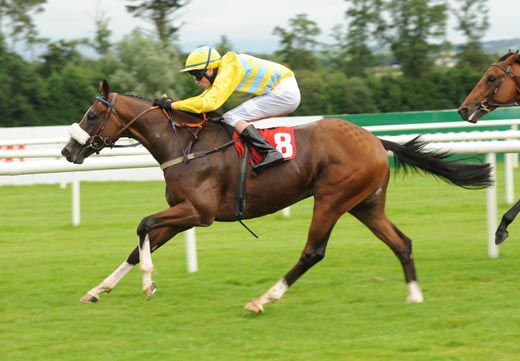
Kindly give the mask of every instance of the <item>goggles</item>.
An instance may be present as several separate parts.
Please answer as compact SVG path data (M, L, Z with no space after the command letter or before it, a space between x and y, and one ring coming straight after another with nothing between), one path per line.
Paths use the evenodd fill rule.
M193 71L189 71L189 74L195 77L196 80L198 81L202 80L202 79L206 74L207 73L203 70L191 70Z

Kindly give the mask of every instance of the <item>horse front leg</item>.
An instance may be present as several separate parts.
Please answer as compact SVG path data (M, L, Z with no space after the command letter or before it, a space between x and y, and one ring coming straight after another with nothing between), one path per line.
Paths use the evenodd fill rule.
M98 301L101 293L110 293L116 286L133 268L139 261L139 251L137 246L119 267L99 284L84 294L80 299L81 302L88 303L94 303ZM168 228L162 228L154 230L150 233L151 243L151 253L169 240L179 232L173 227Z
M518 200L513 207L504 214L501 220L501 222L496 231L495 236L495 243L498 245L505 241L509 235L507 228L511 222L515 219L520 210L520 200Z
M184 231L196 226L206 226L212 223L214 217L203 216L190 202L182 202L168 209L150 216L143 218L137 229L137 233L139 237L138 249L140 266L142 274L142 288L148 301L156 291L156 286L152 279L154 268L151 256L151 253L154 249L154 242L150 240L149 235L152 230L164 227L174 228L176 233Z

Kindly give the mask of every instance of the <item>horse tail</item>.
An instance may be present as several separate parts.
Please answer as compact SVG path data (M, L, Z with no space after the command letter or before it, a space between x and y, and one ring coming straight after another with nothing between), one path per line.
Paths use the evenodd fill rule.
M421 141L417 137L403 145L386 140L380 139L385 149L393 152L395 160L395 169L402 167L406 172L410 168L415 171L420 170L434 175L449 183L465 188L474 189L480 189L488 187L493 184L491 173L492 170L490 165L486 163L482 164L468 164L463 163L459 160L445 160L452 155L452 153L426 150L424 148L427 143Z

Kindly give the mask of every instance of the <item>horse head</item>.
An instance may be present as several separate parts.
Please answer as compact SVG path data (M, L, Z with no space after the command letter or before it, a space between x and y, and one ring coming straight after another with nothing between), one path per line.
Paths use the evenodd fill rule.
M463 119L472 123L476 123L482 116L494 110L498 107L517 105L520 95L520 91L517 81L520 76L520 54L518 52L510 52L503 56L497 63L491 64L479 81L466 98L458 111L460 115Z
M69 129L70 140L62 150L61 153L68 161L78 164L83 163L84 159L94 153L98 153L103 148L107 146L112 146L119 138L123 134L127 127L121 120L114 107L118 93L110 93L109 83L103 79L99 84L99 90L100 94L88 109L79 123L73 123Z

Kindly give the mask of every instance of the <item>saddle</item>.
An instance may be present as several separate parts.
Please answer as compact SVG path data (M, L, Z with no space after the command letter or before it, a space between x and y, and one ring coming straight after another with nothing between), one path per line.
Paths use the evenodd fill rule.
M256 237L259 238L241 221L245 218L246 200L246 183L252 167L262 162L263 156L255 148L251 148L247 142L243 142L240 136L233 127L221 122L222 117L219 113L211 112L213 113L200 115L191 113L186 113L193 117L202 117L201 121L182 125L191 128L197 128L196 133L200 130L205 122L210 122L217 123L223 126L230 137L230 141L216 148L209 150L195 153L191 153L191 149L198 136L195 134L192 140L183 151L183 157L165 163L161 165L162 169L182 162L186 163L192 159L204 156L219 150L223 149L232 144L234 145L239 157L237 173L235 211L237 220ZM293 159L296 155L296 148L293 128L287 127L275 127L277 128L259 129L260 134L276 149L283 155L285 161ZM176 124L169 118L174 129Z

